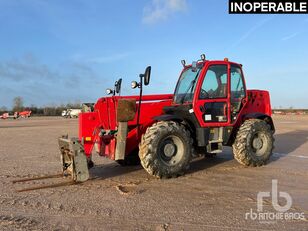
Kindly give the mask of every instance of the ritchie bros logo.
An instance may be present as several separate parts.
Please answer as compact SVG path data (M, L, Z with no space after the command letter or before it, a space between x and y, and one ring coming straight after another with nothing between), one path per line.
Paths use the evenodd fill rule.
M249 209L251 210L245 214L245 219L257 220L261 223L269 223L276 222L279 220L306 220L304 212L293 212L295 211L290 212L289 210L292 206L292 198L289 193L280 191L278 191L278 180L273 178L272 183L272 188L271 192L267 191L268 192L259 192L257 195L257 211L253 211L253 209ZM264 198L271 199L271 203L274 209L274 212L264 211L263 206ZM283 198L285 202L284 206L279 204L279 198Z

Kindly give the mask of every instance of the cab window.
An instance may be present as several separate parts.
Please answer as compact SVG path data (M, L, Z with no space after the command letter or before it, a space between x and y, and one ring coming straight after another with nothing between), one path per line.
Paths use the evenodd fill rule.
M245 91L242 73L240 67L234 65L232 66L231 67L231 103L233 111L233 112L237 112L240 110L241 106L242 99L245 97Z
M228 97L227 96L227 65L213 65L208 68L208 69L203 82L200 93L199 98L202 99L224 98Z

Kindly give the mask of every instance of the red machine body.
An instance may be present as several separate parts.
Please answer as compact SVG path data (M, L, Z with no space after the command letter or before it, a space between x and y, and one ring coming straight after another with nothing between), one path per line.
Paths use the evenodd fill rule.
M94 147L100 156L106 156L111 159L114 159L114 156L116 144L115 134L117 130L117 107L119 99L134 99L139 100L139 96L114 96L110 97L100 98L94 106L94 112L81 113L79 117L79 138L83 143L86 156L90 156ZM142 100L140 120L140 125L138 130L137 121L137 113L134 120L128 122L129 133L128 134L127 139L126 156L137 148L141 138L141 136L145 131L148 126L152 125L155 121L153 117L163 114L163 107L171 105L173 94L163 94L161 95L148 95L142 96ZM137 109L139 106L137 103ZM104 134L101 132L107 132Z
M244 88L245 96L240 100L241 108L234 117L232 113L233 109L230 102L231 98L230 81L230 69L232 65L241 69L241 65L232 62L226 61L204 61L200 76L196 85L195 94L191 103L183 103L192 105L192 109L199 123L201 128L220 127L232 127L235 132L245 119L253 117L271 120L271 109L269 92L261 90L247 90L244 82ZM79 137L84 147L85 153L88 158L91 154L93 149L101 156L105 156L111 159L115 159L117 125L117 104L120 99L132 99L139 100L139 96L112 96L100 98L95 105L93 112L81 113L79 117ZM148 127L156 121L156 117L164 114L164 108L170 106L174 107L181 106L175 102L173 94L166 94L162 95L143 95L141 101L140 120L139 127L137 124L137 112L133 121L128 121L128 131L125 155L128 155L135 150L137 150L142 136ZM228 66L227 97L223 98L207 99L200 99L198 96L208 68L213 65L224 65ZM223 122L208 122L203 120L204 114L200 108L207 103L215 103L220 102L225 103L224 115L227 119ZM185 67L190 69L191 65ZM137 103L137 108L140 106Z
M23 112L19 112L18 115L18 116L23 118L27 118L31 116L32 111L21 111Z

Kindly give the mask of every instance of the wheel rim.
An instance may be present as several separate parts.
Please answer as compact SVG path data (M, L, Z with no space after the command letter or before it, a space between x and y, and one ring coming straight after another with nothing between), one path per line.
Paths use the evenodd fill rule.
M165 164L169 166L173 166L178 164L182 158L184 154L184 146L183 142L179 137L172 135L170 135L161 140L161 141L158 148L158 153L160 158Z
M267 142L267 138L265 134L261 132L256 132L253 136L252 138L251 145L252 148L254 153L258 156L264 156L262 155L266 154L267 147L266 147Z

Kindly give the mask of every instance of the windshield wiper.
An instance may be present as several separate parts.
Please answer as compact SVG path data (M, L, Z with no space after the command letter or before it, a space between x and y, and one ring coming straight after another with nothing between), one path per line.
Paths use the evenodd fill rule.
M201 68L200 68L197 73L193 80L191 82L188 88L185 92L182 98L181 99L180 103L183 104L186 97L190 89L191 89L190 95L191 94L192 94L194 87L195 84L200 71L201 71Z

